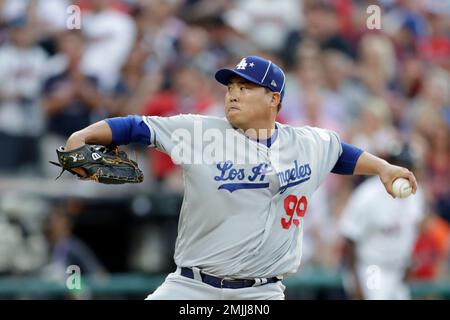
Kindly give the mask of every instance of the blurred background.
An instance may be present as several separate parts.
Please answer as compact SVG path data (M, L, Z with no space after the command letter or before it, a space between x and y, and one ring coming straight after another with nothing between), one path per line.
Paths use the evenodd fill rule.
M174 267L172 257L183 190L180 170L163 153L138 146L125 147L145 171L145 181L140 185L108 186L78 181L67 172L56 182L59 170L47 162L56 159L55 149L73 132L103 118L133 114L170 116L181 112L223 116L224 87L214 81L214 73L219 67L236 65L244 55L256 54L269 58L287 71L286 93L278 121L296 126L310 125L336 130L343 140L382 157L390 157L406 144L424 201L408 259L412 298L447 299L450 295L450 0L320 1L290 0L0 0L0 204L0 299L143 299L157 287ZM344 239L339 224L350 198L363 179L330 174L325 183L316 193L306 214L302 264L297 274L286 279L286 299L348 299L343 280ZM75 264L81 269L81 290L69 290L66 284L71 274L66 268ZM374 3L381 8L381 28L369 29L367 8ZM70 4L80 7L81 28L70 30L76 18Z

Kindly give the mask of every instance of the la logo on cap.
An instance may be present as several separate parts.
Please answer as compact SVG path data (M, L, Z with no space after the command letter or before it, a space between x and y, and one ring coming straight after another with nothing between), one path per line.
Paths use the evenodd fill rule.
M277 87L277 85L274 79L273 81L272 79L271 84L272 86Z
M236 69L243 70L245 70L248 64L247 63L246 58L244 58L238 63L240 64L236 65Z

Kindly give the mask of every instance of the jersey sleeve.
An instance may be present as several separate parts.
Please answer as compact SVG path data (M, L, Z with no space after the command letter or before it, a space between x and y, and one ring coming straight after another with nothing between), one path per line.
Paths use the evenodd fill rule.
M317 183L316 188L318 188L330 172L331 172L339 158L342 153L342 146L341 141L337 133L333 131L314 127L305 127L309 137L312 138L314 149L312 150L315 154L316 163L314 167L317 173Z
M182 114L170 117L150 116L143 116L142 118L144 122L148 127L150 132L150 142L149 146L157 149L169 155L175 163L179 164L191 157L195 135L194 130L196 126L200 126L202 120L201 116L189 114Z

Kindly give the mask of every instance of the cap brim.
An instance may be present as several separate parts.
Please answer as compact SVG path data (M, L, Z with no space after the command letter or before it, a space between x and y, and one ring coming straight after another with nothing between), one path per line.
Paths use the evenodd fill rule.
M241 77L249 81L258 85L261 85L261 83L255 79L238 71L231 69L219 69L215 74L215 79L220 83L224 85L228 85L229 82L232 77L237 76Z

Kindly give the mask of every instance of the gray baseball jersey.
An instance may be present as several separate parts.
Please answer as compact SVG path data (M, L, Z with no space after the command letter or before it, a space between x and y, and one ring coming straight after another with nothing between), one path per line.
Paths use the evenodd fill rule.
M226 119L213 117L187 114L170 117L147 116L142 118L150 130L150 145L170 155L175 162L180 162L180 157L184 159L182 164L185 190L180 216L174 258L177 265L183 267L197 267L207 273L222 277L248 278L282 276L296 272L300 264L302 248L303 219L311 196L334 166L342 151L340 140L337 134L331 131L306 126L299 129L276 122L277 129L270 146L249 138L240 131L234 129ZM216 156L221 153L224 161L198 161L205 152L211 154L211 145L214 134L216 142L223 137L223 150L215 150ZM244 156L236 158L236 150L247 152ZM185 149L180 153L180 144Z

